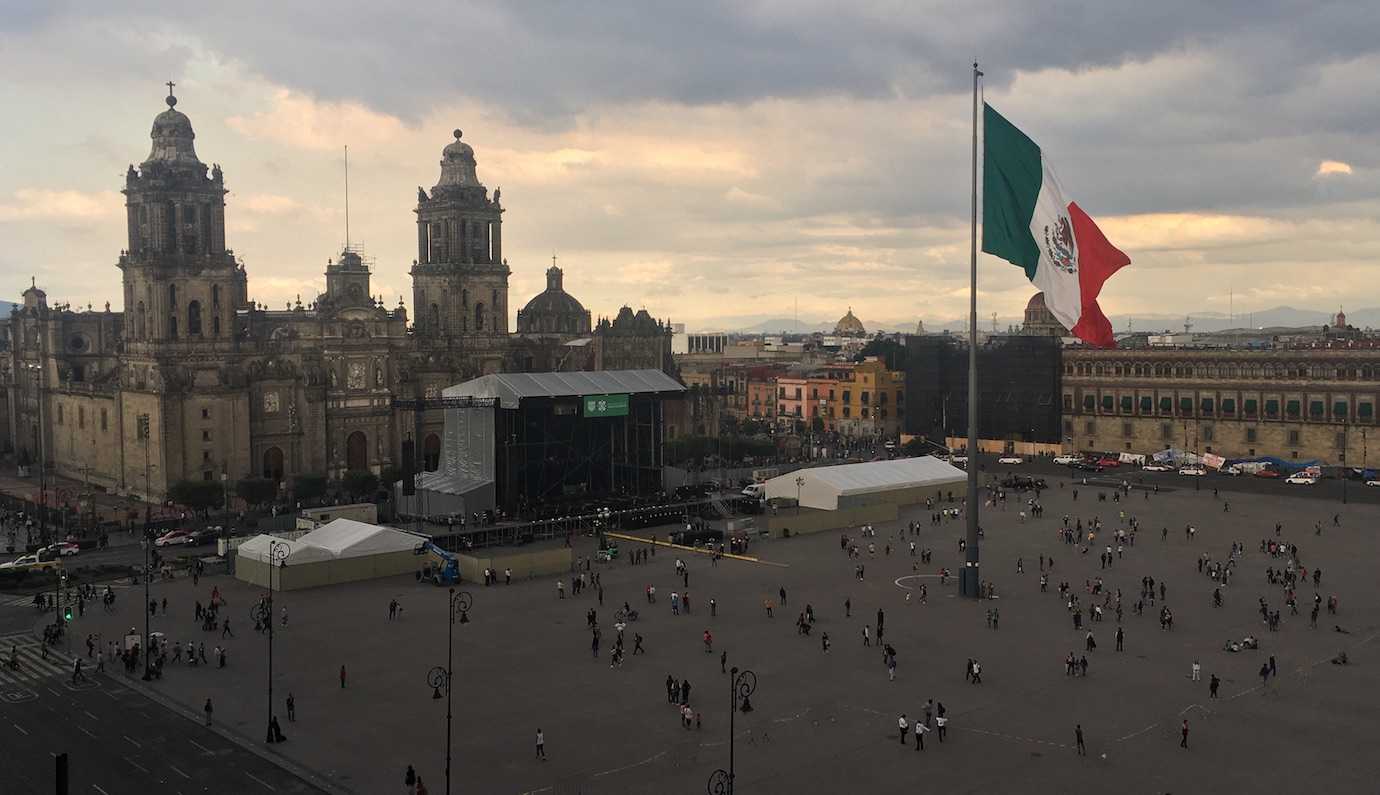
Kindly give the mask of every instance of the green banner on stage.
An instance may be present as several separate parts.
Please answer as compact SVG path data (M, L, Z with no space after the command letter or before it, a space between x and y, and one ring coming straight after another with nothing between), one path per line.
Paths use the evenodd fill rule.
M612 395L582 396L583 410L583 417L608 417L627 416L629 409L629 394L613 394Z

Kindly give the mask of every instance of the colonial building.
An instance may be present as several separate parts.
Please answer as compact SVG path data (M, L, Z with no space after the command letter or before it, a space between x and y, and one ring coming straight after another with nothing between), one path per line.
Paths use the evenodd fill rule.
M1153 452L1168 447L1232 457L1266 456L1360 466L1375 460L1369 452L1369 436L1375 436L1376 406L1380 398L1380 350L1367 341L1340 339L1307 347L1266 350L1220 349L1097 350L1078 347L1064 350L1062 392L1065 444L1083 450Z
M46 462L49 470L118 492L161 497L177 480L263 476L282 482L299 473L340 474L394 464L421 439L420 460L434 468L440 450L441 411L397 407L394 400L436 398L445 386L497 371L658 368L673 373L669 325L628 308L591 330L590 313L563 290L561 270L548 270L548 287L519 314L518 335L508 330L508 261L503 257L500 191L489 192L478 178L475 154L458 131L442 153L439 179L430 191L417 189L417 258L412 264L414 322L401 302L390 308L371 293L371 263L347 248L325 268L326 290L314 299L271 310L249 298L247 269L226 242L224 173L218 164L208 168L195 153L193 126L171 93L153 123L149 156L126 171L127 242L116 263L122 273L123 312L49 306L45 292L33 284L9 318L0 321L0 376L4 437L21 461Z

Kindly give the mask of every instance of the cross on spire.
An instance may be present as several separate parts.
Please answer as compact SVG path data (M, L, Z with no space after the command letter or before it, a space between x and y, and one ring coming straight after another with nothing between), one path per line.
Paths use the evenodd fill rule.
M553 267L556 267L557 261L557 257L555 253L553 251L552 260Z
M169 95L172 96L173 94L173 90L175 86L175 82L171 81L166 83L169 89Z

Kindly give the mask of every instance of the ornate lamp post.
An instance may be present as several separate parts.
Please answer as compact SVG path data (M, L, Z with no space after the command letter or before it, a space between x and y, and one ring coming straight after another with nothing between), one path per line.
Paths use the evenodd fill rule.
M727 771L721 768L715 770L708 779L707 788L709 795L733 795L735 774L734 715L739 711L746 713L753 711L749 696L756 690L757 680L755 673L747 669L740 671L736 666L730 669L731 683L730 735L729 744L729 767Z
M262 622L267 625L268 642L267 705L268 709L266 723L266 742L270 743L274 742L273 723L273 642L274 636L272 602L272 575L275 568L286 568L286 560L290 554L290 546L286 541L271 540L268 549L268 573L265 599L251 609L249 617L257 623ZM281 588L281 572L279 578Z
M451 791L452 723L453 628L455 623L469 623L468 612L472 606L472 596L468 593L450 588L449 595L447 645L447 663L446 667L436 666L427 673L427 685L433 689L432 698L439 700L444 692L447 704L446 723L445 779L446 785L445 792L449 795Z
M800 503L803 486L806 482L804 476L797 476L795 483L797 486L797 507L796 514L799 515L800 511Z

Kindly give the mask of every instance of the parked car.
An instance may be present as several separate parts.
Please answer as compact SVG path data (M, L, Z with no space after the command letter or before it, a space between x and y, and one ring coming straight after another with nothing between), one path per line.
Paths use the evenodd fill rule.
M1155 472L1170 472L1174 471L1172 467L1168 465L1155 463L1147 464L1142 467L1142 471Z
M1239 476L1244 473L1238 466L1233 465L1224 467L1218 470L1219 474L1232 477Z
M1207 474L1206 470L1200 467L1190 467L1192 466L1180 468L1177 473L1182 476L1192 476L1201 477Z
M174 545L185 545L195 543L195 536L191 531L178 529L169 532L157 538L154 542L155 547L162 547Z
M1099 472L1103 471L1103 467L1098 462L1089 460L1080 460L1069 465L1072 469L1089 472Z
M1254 477L1269 478L1278 478L1282 475L1277 471L1272 469L1261 469L1254 473Z
M998 459L998 464L1009 465L1019 465L1024 463L1023 458L1019 456L1011 455L1003 456Z
M1002 480L1000 484L1003 488L1020 490L1037 489L1046 489L1046 483L1043 479L1020 475L1013 475Z
M1053 458L1053 463L1057 465L1066 466L1070 465L1082 460L1080 456L1068 455L1061 455Z
M949 463L950 463L956 466L960 466L965 465L968 461L968 457L965 455L952 455L949 459Z
M1369 480L1365 482L1365 486L1376 487L1380 487L1380 480Z
M1285 479L1285 483L1293 485L1315 485L1319 479L1314 477L1302 474L1294 474Z
M741 494L746 497L761 499L765 497L765 484L754 483L748 485L742 489Z
M80 548L78 544L68 541L61 541L43 549L44 552L60 557L65 557L75 555L80 552Z
M1108 456L1104 456L1097 461L1098 465L1105 468L1112 468L1119 467L1121 463L1118 457L1116 458Z

